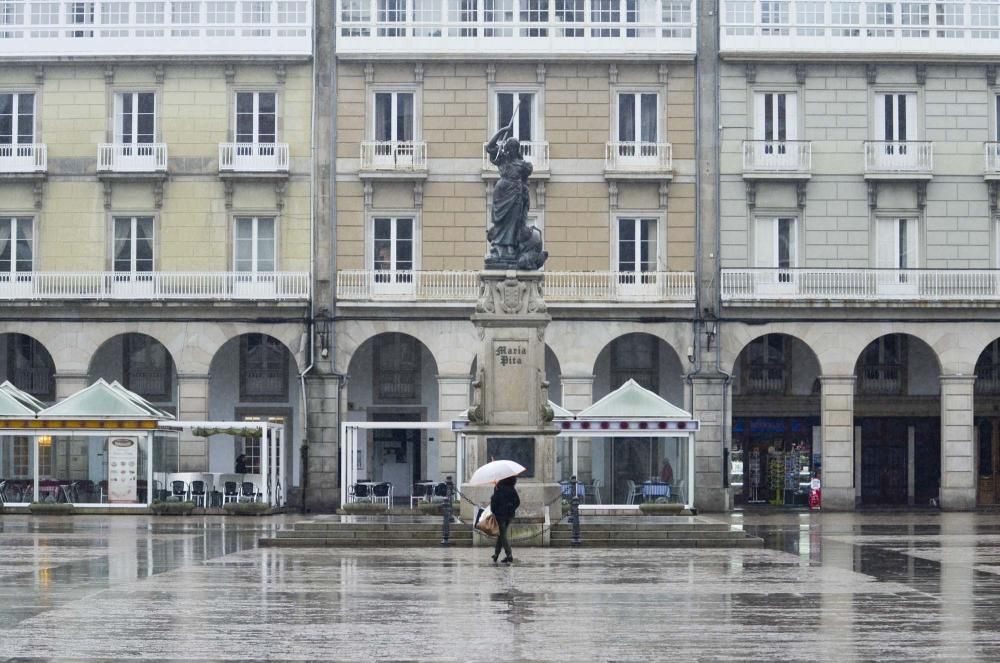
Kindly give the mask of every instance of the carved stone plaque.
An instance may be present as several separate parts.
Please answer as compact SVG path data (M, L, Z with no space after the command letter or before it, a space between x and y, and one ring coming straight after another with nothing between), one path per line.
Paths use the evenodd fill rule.
M493 369L492 374L493 412L497 414L526 412L529 408L529 378L533 375L529 360L529 347L527 341L495 339L492 348Z

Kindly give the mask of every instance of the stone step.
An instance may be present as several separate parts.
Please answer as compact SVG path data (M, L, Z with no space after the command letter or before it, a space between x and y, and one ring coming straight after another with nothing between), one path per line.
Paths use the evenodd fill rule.
M332 530L320 532L296 530L282 530L277 533L276 538L285 539L307 539L314 538L382 540L387 539L431 539L440 540L442 532L440 528L436 530L420 531L379 531L351 530L347 529L341 530Z
M711 531L705 532L592 532L581 531L581 539L594 540L621 540L632 539L655 540L668 540L698 538L709 539L742 539L746 537L741 533ZM568 540L572 538L571 532L553 530L550 534L552 540Z
M440 523L436 525L418 526L409 525L392 527L377 528L369 527L361 527L353 525L336 525L320 527L305 527L298 525L293 526L293 531L312 533L312 534L321 535L327 532L339 532L344 531L373 533L374 534L388 532L410 532L414 533L427 532L439 532L443 529ZM458 523L453 523L452 528L463 527Z
M433 523L401 523L383 522L361 523L315 522L304 521L293 523L294 529L304 531L328 531L348 529L358 531L423 531L436 529L440 530L443 523L439 520Z
M686 531L691 532L714 531L731 531L730 525L724 523L694 524L660 524L638 523L632 524L628 523L618 524L592 524L583 520L580 525L582 531ZM563 522L553 525L553 529L563 529L570 530L573 525Z
M625 539L609 541L581 540L580 547L597 548L721 548L763 548L763 540L754 538L734 539L713 539L691 538L685 539L659 540L655 539ZM552 540L551 547L565 548L571 546L568 541Z
M423 547L440 546L440 538L435 540L427 539L384 539L380 538L364 539L354 539L315 537L313 538L261 538L258 542L261 547L279 547L283 548L306 547L363 547L368 548L391 547ZM472 537L470 536L451 537L450 545L458 547L472 547Z

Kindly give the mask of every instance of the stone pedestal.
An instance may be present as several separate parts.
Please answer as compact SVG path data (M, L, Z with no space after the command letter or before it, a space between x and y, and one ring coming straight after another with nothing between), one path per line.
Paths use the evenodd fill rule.
M470 426L464 431L467 437L465 471L466 478L478 467L492 460L510 459L529 468L518 480L517 488L521 501L518 518L543 518L545 505L558 504L559 488L555 474L555 436L557 429L552 424L552 412L548 405L548 384L545 378L545 330L551 319L547 312L542 290L543 274L539 272L485 271L480 274L480 293L472 320L481 344L477 353L477 374L473 382L474 396L469 412ZM463 484L460 490L477 503L487 503L494 487ZM473 506L462 500L462 519L472 519Z

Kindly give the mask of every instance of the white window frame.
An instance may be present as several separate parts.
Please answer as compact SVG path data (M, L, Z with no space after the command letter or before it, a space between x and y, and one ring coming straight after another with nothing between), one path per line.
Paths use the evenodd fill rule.
M612 120L610 130L612 143L633 143L638 144L644 142L641 137L641 101L635 105L635 119L636 123L635 130L636 139L632 141L623 141L619 136L619 99L621 95L632 95L636 96L650 94L657 95L656 106L656 127L657 135L653 143L666 143L665 100L666 96L663 87L612 87L611 102L611 116Z
M376 94L392 94L392 136L398 135L398 130L395 118L396 114L397 98L398 94L413 94L413 115L412 142L422 141L422 96L420 92L420 86L411 84L400 84L396 85L386 85L370 86L367 95L366 130L367 140L377 141L376 118Z
M142 90L122 89L114 91L113 102L112 133L112 142L116 144L125 144L123 127L121 121L124 117L123 102L126 95L133 96L132 123L131 146L147 144L138 142L138 119L139 113L138 94L150 94L153 98L153 129L150 144L159 142L160 123L159 119L160 105L159 94L154 90Z
M157 215L146 213L116 213L111 215L110 250L110 270L121 275L147 275L156 271L158 263L158 234L157 230L158 222ZM151 219L152 249L152 263L149 271L140 271L136 269L136 244L138 219ZM117 240L117 229L119 220L130 220L129 240L130 246L129 270L125 271L115 270L116 257L115 252Z
M422 220L419 210L394 208L373 210L367 214L366 229L365 268L372 273L371 287L373 295L404 295L412 293L416 286L414 273L421 269L422 244ZM391 269L378 274L374 271L375 261L375 219L391 218L393 230L392 252L390 259ZM396 245L395 244L396 221L401 218L412 219L412 268L411 272L394 270Z
M915 89L899 88L878 88L873 90L872 96L871 135L874 141L921 141L923 136L921 110L923 106L921 92ZM893 103L894 127L894 137L885 136L884 97L887 95L912 97L912 110L908 102L906 115L907 127L905 139L897 138L899 131L898 121L894 118L898 115L898 99Z
M280 108L281 98L279 92L275 90L254 88L256 89L238 89L233 91L233 98L232 138L233 142L247 142L239 140L239 131L238 127L239 117L238 105L240 94L253 94L253 108L252 115L253 119L252 138L249 142L255 145L261 144L260 137L260 94L274 94L274 143L280 142L281 118Z
M0 271L0 280L13 280L22 278L34 272L37 255L37 248L36 221L34 216L29 214L2 214L0 218L0 225L9 225L11 230L10 242L11 256L11 262L10 269L6 271ZM17 227L21 225L27 225L30 230L30 240L31 264L27 271L17 269L18 258L17 253Z
M800 267L802 227L802 214L781 210L768 211L762 210L753 216L753 264L755 268L769 271L758 273L756 277L756 287L761 294L779 294L792 292L796 289L797 273L796 268ZM787 244L790 248L789 263L785 268L780 265L781 230L783 221L790 221L790 235ZM761 248L765 241L769 246L769 255L762 255Z
M799 134L799 126L801 114L798 109L800 96L798 88L785 89L777 88L762 88L753 90L753 107L752 111L754 120L753 134L754 140L765 141L776 143L797 141ZM766 138L765 133L765 95L775 95L772 111L775 122L774 127L777 131L777 95L786 95L785 116L785 124L786 136L783 140L776 137Z
M531 142L535 143L544 142L544 107L543 90L540 86L520 85L495 85L490 91L491 108L490 115L490 136L500 128L500 113L499 94L529 94L533 95L532 112ZM515 137L517 137L516 131L519 127L519 121L515 116Z
M665 241L666 230L665 225L665 215L661 212L646 210L636 210L634 211L617 211L612 217L612 230L613 246L610 269L615 274L625 273L629 274L638 272L623 272L619 271L620 259L620 224L622 220L630 219L636 222L646 219L655 220L656 224L657 234L655 246L657 251L655 268L651 271L658 272L665 271L665 252L666 248ZM638 252L635 264L639 263ZM637 238L636 242L641 241Z
M259 275L269 275L280 270L279 260L280 254L280 220L278 214L264 213L251 213L237 213L232 215L232 265L233 271L243 274L249 274L255 277ZM273 224L273 250L274 262L273 271L259 270L259 223L261 219L271 220ZM252 269L240 271L237 267L238 254L237 249L239 238L239 227L242 220L250 220L252 225L251 238L252 255L251 257Z
M1000 214L992 216L992 254L993 268L1000 269Z
M919 269L921 264L924 221L921 215L912 212L882 213L874 217L874 234L875 242L873 248L877 279L876 289L880 295L906 295L915 294L919 287L919 278L914 274L909 274L905 271ZM913 256L907 250L907 267L900 267L900 221L907 221L907 239L911 246ZM893 256L893 265L884 265L880 259L880 250L887 239L891 243ZM888 239L885 235L888 222L892 222L892 234Z
M38 109L39 95L35 90L0 90L0 94L8 94L12 95L12 124L11 145L23 145L39 143ZM32 129L31 140L27 143L18 143L19 129L19 116L18 109L20 97L24 95L29 95L33 97L32 106Z

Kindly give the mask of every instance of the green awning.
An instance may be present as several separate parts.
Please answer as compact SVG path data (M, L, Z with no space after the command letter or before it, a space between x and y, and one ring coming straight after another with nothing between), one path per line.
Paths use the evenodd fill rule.
M34 417L44 408L44 404L26 392L21 390L8 381L4 381L0 386L0 418L14 418L21 419Z
M140 396L125 388L116 381L110 384L99 378L96 382L48 408L42 410L36 415L41 419L93 420L102 419L151 420L174 419L174 416L157 408Z
M623 420L628 419L659 420L691 419L690 413L676 406L630 379L618 389L610 393L576 415L576 420Z

